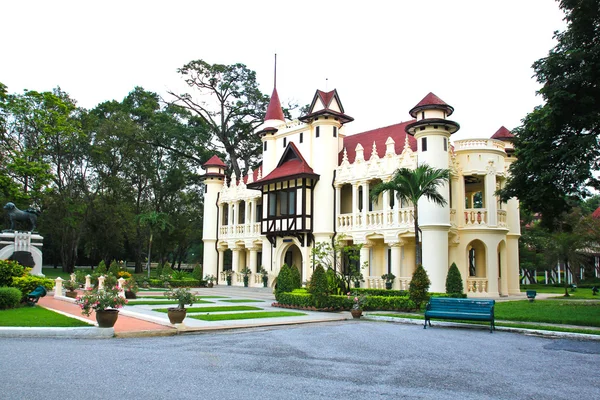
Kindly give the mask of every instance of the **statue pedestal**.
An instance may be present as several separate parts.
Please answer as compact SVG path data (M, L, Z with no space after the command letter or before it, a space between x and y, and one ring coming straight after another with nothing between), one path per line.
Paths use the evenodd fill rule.
M0 259L10 259L14 253L30 253L34 263L31 273L32 275L43 276L42 271L42 255L43 237L36 233L15 231L13 232L0 232Z

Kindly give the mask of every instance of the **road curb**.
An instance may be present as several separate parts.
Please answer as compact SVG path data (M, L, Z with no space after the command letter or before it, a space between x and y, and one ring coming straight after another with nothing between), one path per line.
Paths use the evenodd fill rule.
M92 338L96 339L101 338L111 338L115 336L115 332L113 328L83 327L64 328L56 327L25 328L23 327L3 327L0 331L0 337L17 337L40 338L78 338L87 339Z

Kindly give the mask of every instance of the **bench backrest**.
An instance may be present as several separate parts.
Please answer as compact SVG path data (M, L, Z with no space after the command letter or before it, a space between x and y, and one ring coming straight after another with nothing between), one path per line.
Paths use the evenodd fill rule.
M428 310L440 309L456 311L463 311L476 310L484 312L492 312L495 304L495 300L479 299L448 298L439 297L431 297L427 307Z

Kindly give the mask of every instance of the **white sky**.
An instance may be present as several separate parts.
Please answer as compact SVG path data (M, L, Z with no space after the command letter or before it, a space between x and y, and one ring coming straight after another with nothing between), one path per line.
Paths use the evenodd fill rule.
M12 94L26 89L44 91L59 86L87 109L107 100L121 100L137 85L166 97L166 90L183 91L185 87L176 69L195 59L224 64L243 63L256 72L262 91L271 95L273 80L273 54L278 53L277 88L282 101L293 100L303 105L311 101L316 89L337 89L347 114L356 119L345 128L348 135L409 120L408 111L431 91L456 109L451 118L462 126L452 139L490 137L502 124L511 129L519 125L522 118L543 100L535 94L539 86L532 77L531 63L547 54L554 45L553 31L564 29L563 14L554 0L474 0L368 1L304 0L295 2L254 0L93 1L8 1L0 1L0 25L3 37L0 64L0 79Z

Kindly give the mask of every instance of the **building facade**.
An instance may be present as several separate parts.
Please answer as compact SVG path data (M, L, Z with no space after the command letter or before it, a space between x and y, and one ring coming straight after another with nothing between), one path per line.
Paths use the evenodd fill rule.
M413 120L349 136L344 135L344 126L354 119L346 114L337 91L317 91L307 114L294 121L286 121L275 88L264 122L257 130L263 144L263 162L261 167L243 177L232 175L227 179L225 164L215 156L205 163L204 236L204 271L224 281L224 270L232 269L234 284L242 285L241 268L248 267L253 273L250 280L252 286L263 285L258 271L263 267L269 274L269 285L274 286L280 267L285 263L299 268L303 281L310 279L313 268L311 250L315 243L341 240L348 244L361 244L359 265L365 281L363 287L385 287L381 275L390 272L396 276L394 289L407 289L415 267L414 221L412 204L402 204L389 192L382 193L377 201L371 201L370 191L377 183L388 181L399 167L414 168L421 164L450 169L452 179L439 190L448 203L443 208L424 199L419 202L419 225L422 232L423 265L432 281L430 291L444 292L448 268L454 261L460 270L466 292L471 297L495 297L519 293L518 241L520 234L518 200L501 202L494 193L506 183L509 165L514 159L511 133L503 126L491 138L450 141L451 135L459 129L459 124L449 119L455 109L431 93L408 112Z

